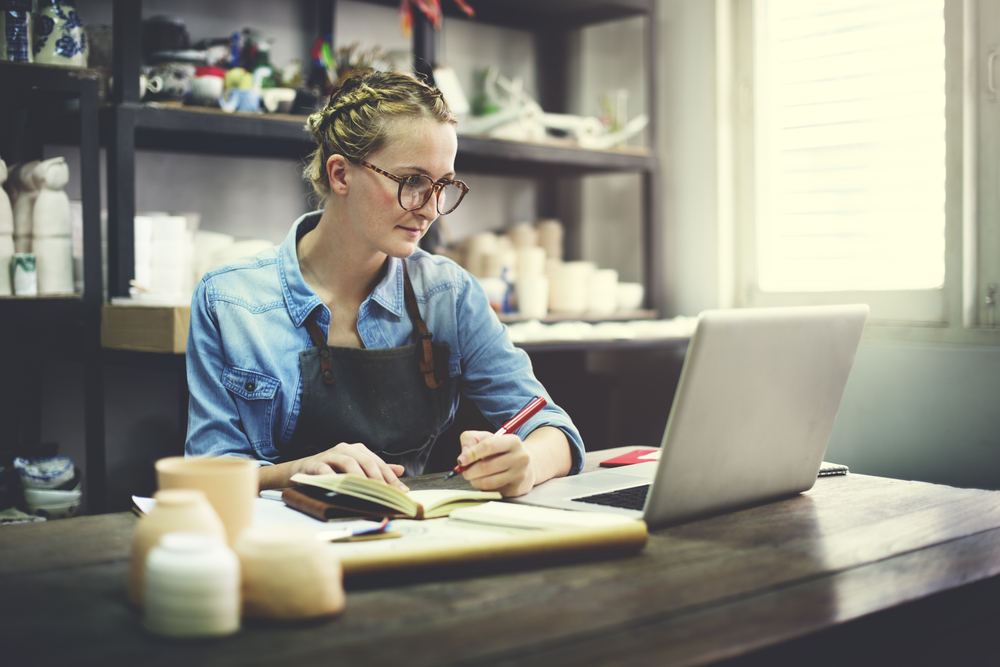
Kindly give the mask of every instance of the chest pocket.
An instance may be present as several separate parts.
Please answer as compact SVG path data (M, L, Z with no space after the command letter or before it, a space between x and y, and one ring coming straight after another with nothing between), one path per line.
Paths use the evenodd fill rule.
M240 417L241 427L252 446L256 448L267 446L272 442L271 429L277 393L280 387L280 381L266 374L237 368L227 365L223 371L222 384L230 393L236 405Z

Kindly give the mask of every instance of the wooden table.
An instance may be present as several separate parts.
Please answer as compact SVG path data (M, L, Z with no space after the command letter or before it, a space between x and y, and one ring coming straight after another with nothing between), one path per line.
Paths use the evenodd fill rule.
M1000 653L990 641L1000 627L1000 493L855 475L819 479L813 490L791 499L652 532L647 548L637 555L611 560L402 575L376 581L349 581L346 612L334 619L285 625L248 620L239 634L225 639L191 642L167 641L142 631L140 614L126 605L125 588L128 549L135 518L127 513L0 527L0 665L338 665L542 665L653 664L657 665L782 664L1000 664ZM590 454L588 466L618 451Z

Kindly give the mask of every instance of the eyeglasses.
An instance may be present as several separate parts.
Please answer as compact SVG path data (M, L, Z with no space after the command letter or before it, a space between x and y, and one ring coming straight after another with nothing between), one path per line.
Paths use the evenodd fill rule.
M360 165L366 167L399 183L398 200L401 207L407 211L417 210L425 206L432 194L437 193L436 210L441 215L445 215L455 211L469 189L462 181L446 179L434 181L428 176L420 174L403 177L397 176L364 161L359 161Z

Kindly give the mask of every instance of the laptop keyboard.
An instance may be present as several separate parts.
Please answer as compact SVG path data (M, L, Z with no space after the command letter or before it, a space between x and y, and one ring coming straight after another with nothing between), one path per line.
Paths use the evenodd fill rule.
M633 487L576 498L572 499L581 502L641 511L643 510L650 484Z

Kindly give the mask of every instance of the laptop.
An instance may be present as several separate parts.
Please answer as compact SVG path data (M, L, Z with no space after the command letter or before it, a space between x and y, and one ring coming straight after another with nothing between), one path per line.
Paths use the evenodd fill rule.
M784 498L810 489L817 478L869 310L867 305L712 310L701 313L689 345L663 437L659 460L608 469L548 481L512 501L525 504L586 511L612 512L644 519L651 528L671 524ZM630 505L622 506L619 496L634 496Z

